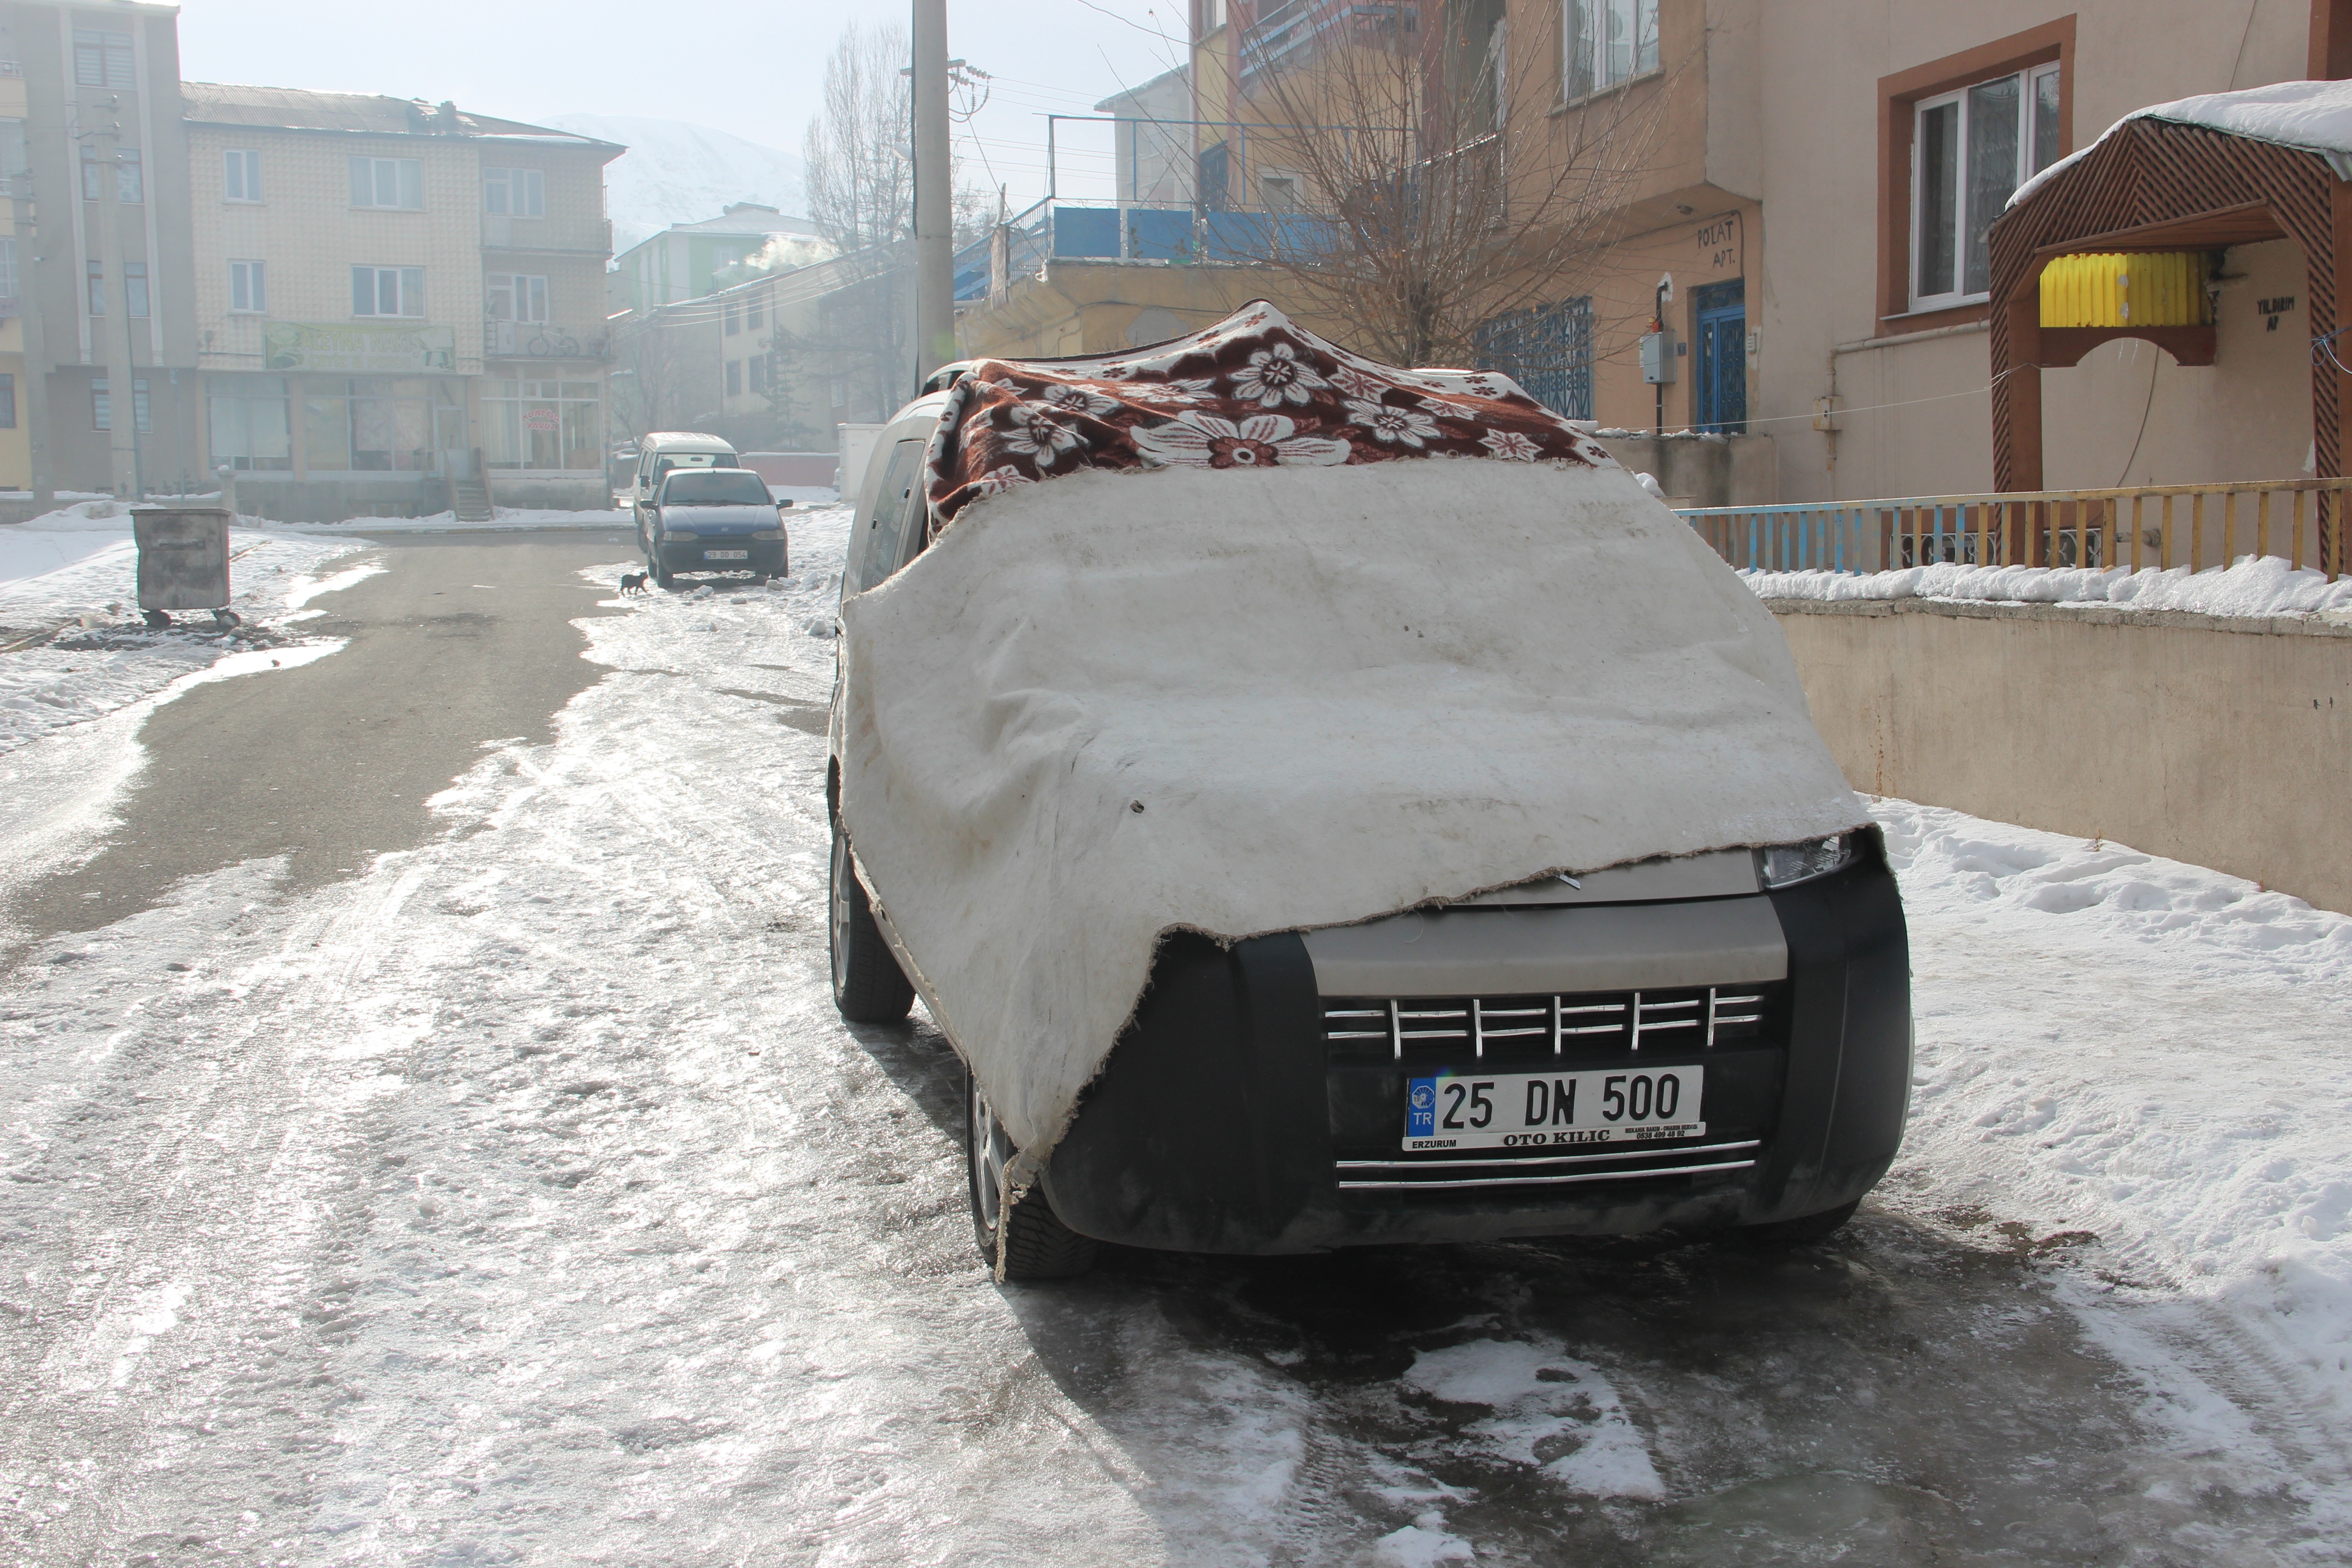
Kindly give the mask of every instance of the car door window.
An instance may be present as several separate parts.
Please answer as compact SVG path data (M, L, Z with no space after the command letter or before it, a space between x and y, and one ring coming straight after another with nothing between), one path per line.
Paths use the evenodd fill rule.
M865 592L887 577L898 564L904 528L909 507L919 500L918 492L926 440L916 438L898 441L893 449L871 511L855 542L856 572L845 574L845 584L854 580L856 592Z

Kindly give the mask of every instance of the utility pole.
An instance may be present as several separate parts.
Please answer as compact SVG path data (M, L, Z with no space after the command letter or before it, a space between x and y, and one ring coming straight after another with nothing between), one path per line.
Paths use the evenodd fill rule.
M121 243L119 124L111 123L91 134L100 147L99 239L104 317L96 326L109 387L110 484L118 499L135 502L141 499L137 437L135 366L128 277Z
M913 0L912 16L914 125L914 197L917 384L956 355L952 269L953 218L950 183L949 65L945 0Z
M55 480L48 446L50 416L47 395L49 363L42 309L44 267L40 248L37 205L30 188L31 174L12 175L14 229L19 246L20 271L18 292L25 370L19 393L19 408L27 437L30 458L30 485L37 511L46 512L55 505Z

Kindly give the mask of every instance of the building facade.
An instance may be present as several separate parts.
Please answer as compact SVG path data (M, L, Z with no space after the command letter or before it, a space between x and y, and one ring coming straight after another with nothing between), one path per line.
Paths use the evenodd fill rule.
M783 216L773 206L737 202L717 217L674 225L619 254L610 276L609 313L642 311L700 298L749 279L763 270L807 265L831 254L814 225L804 219Z
M242 509L295 520L437 511L453 504L460 486L484 482L503 505L609 505L604 478L610 344L602 319L610 229L604 215L602 168L623 149L587 138L416 101L369 96L185 83L197 346L208 466L236 473Z
M23 467L0 478L32 489L127 494L201 485L205 470L196 392L185 142L179 93L175 6L95 0L81 5L0 4L0 100L16 112L0 111L0 152L13 165L6 177L13 256L0 256L0 281L12 281L17 308L3 339L16 357L9 375L15 432L0 452L21 451Z

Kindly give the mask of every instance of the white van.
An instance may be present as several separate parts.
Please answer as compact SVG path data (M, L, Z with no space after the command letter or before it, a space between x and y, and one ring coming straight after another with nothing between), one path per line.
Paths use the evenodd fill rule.
M730 442L707 434L687 432L655 432L640 439L633 491L633 508L639 534L643 537L651 520L654 499L664 477L675 468L738 468L742 466Z

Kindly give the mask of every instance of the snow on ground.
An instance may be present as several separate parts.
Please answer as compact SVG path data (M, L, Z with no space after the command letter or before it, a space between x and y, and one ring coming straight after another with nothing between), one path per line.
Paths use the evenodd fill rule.
M2225 616L2309 616L2337 621L2352 619L2352 577L2330 582L2325 573L2308 567L2297 572L2282 557L2248 555L2224 568L2158 570L1981 566L1946 563L1878 573L1741 571L1738 574L1759 597L1769 600L1895 600L1913 598L2054 604L2111 604L2144 610L2175 610Z
M1990 1226L2068 1258L2087 1323L2161 1384L2184 1371L2288 1401L2307 1425L2284 1441L2315 1443L2340 1483L2352 1446L2352 1073L2346 1072L2347 1019L2352 1017L2352 920L2228 875L2105 843L2042 833L1899 801L1876 803L1911 920L1919 1051L1910 1130L1895 1188L1963 1226ZM2212 1389L2158 1388L2191 1439L2242 1436ZM2200 1362L2197 1347L2220 1315L2252 1342L2235 1365Z
M327 563L361 549L365 541L329 542L261 528L234 528L231 534L233 606L245 625L224 629L201 612L182 615L171 629L149 630L137 610L136 552L129 513L111 500L80 502L18 525L0 526L0 754L65 726L100 717L171 688L229 658L271 649L282 663L294 652L289 625L310 597L359 580L364 569L347 570L323 584L314 575Z
M333 522L273 522L270 527L283 531L319 534L383 534L591 528L632 528L631 513L618 508L579 510L502 508L495 506L493 520L466 522L450 510L415 517L359 517Z
M42 1565L158 1554L186 1563L1268 1563L2341 1561L2347 1203L2341 1041L2352 923L2203 869L1895 801L1877 803L1911 915L1920 1045L1912 1138L1890 1183L1843 1240L1786 1258L1702 1244L1387 1250L1254 1265L1140 1256L1054 1289L992 1286L964 1220L958 1079L935 1030L842 1026L825 989L824 735L845 510L796 518L790 584L610 600L580 625L605 677L570 703L545 746L499 741L433 805L446 836L295 899L264 862L190 880L160 907L37 951L0 1016L0 1557ZM23 750L26 766L121 727L121 715ZM0 792L0 846L14 842L38 790Z

